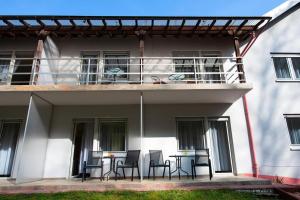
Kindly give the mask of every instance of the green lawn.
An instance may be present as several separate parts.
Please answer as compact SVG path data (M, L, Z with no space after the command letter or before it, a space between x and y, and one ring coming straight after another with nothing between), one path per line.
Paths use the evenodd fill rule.
M262 199L266 198L259 198L253 194L249 193L232 191L228 190L204 190L186 191L174 190L172 191L164 191L142 192L98 192L68 192L64 193L44 194L39 194L17 195L0 195L0 200L36 200L56 200L61 199L66 200L70 199L75 200L79 199L100 200L138 200L142 199L151 200L188 200L192 199L201 200L245 200Z

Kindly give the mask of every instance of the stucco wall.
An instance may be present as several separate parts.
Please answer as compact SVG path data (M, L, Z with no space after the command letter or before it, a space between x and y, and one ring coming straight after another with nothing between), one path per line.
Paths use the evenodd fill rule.
M299 82L276 82L276 77L273 63L271 57L270 52L300 52L300 42L299 38L300 30L299 22L300 14L300 10L298 9L269 28L259 37L244 59L246 76L248 81L252 83L254 89L247 94L248 101L255 142L255 147L258 159L259 170L262 175L282 176L300 178L300 151L292 151L290 148L290 139L286 121L283 114L300 114L300 97Z
M241 102L238 101L232 105L228 104L192 104L188 105L184 104L176 105L144 105L144 137L142 150L145 157L143 164L144 166L144 176L148 171L149 158L148 149L162 149L164 153L164 158L169 159L169 155L178 153L177 149L176 132L176 128L175 117L204 117L227 116L230 118L231 126L231 135L233 139L233 147L235 156L235 160L237 169L235 170L238 174L251 172L251 164L248 141L245 123L241 118L244 118ZM124 106L84 106L79 107L73 106L57 106L54 108L51 132L48 144L48 149L46 159L45 178L63 177L68 178L70 174L70 165L71 163L73 130L72 121L75 118L128 118L128 130L127 145L128 149L141 149L139 137L140 136L139 105L126 105ZM183 162L183 168L190 171L190 160L186 158ZM108 171L109 163L105 161L105 171ZM175 159L171 159L172 163L173 170L175 166ZM161 176L162 168L157 174ZM205 172L206 168L201 171Z

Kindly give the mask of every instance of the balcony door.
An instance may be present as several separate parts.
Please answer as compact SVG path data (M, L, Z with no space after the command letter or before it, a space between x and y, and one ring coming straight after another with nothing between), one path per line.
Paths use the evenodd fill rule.
M227 119L223 118L218 118L220 119L209 119L208 122L211 141L211 148L213 156L213 164L215 172L216 173L231 173L232 171L232 167L231 148L229 140L229 123Z
M104 80L107 80L117 82L127 82L129 78L129 74L128 76L129 70L130 61L129 56L129 52L104 52L104 70L103 68L104 76L103 75Z
M77 177L81 175L82 171L82 166L84 161L87 160L88 151L91 151L93 148L94 125L94 120L80 120L74 122L74 129L73 150L73 155L72 170L72 174L70 175Z
M0 177L9 177L11 176L12 168L16 150L18 136L19 134L21 123L16 121L0 121Z
M0 85L4 85L7 84L8 79L9 77L9 69L10 67L12 54L10 53L0 53Z
M174 52L173 53L173 62L175 70L175 73L182 73L184 73L183 74L180 79L188 81L194 81L195 79L196 67L198 63L199 65L199 60L196 58L199 57L199 52L197 51L176 51ZM178 74L178 78L180 75Z
M34 55L33 52L16 52L15 55L14 64L14 68L12 77L11 81L11 85L29 85L31 82L33 67L33 59Z
M201 81L202 79L204 83L222 83L222 80L224 80L224 78L222 74L219 72L223 72L223 68L222 59L217 57L221 57L221 52L217 51L206 51L202 52L203 59L201 59L201 63L199 71L204 73L198 77Z
M80 84L97 84L98 80L98 53L84 53L82 54L81 69L80 80Z

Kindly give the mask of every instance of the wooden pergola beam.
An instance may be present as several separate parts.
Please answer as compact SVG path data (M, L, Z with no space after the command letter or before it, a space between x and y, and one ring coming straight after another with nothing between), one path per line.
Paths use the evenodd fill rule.
M27 30L31 25L24 20L22 19L18 20L26 27Z
M212 28L216 22L216 20L214 19L207 29L204 34L207 34Z
M221 34L224 30L226 30L227 27L231 24L232 20L228 20L227 22L217 34Z
M239 26L236 31L236 32L240 31L243 26L248 22L248 20L244 20Z

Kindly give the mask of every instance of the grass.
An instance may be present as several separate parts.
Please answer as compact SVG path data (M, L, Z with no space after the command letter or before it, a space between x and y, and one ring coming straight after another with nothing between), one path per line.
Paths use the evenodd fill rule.
M138 200L142 199L149 200L189 200L193 199L200 200L244 200L263 199L265 198L257 197L255 194L243 192L239 192L230 190L198 190L190 191L174 190L169 191L162 191L140 192L121 191L101 192L68 192L62 193L40 194L29 194L7 195L0 195L0 200L48 200L60 200L58 199L66 200L77 200L82 199L97 200Z

